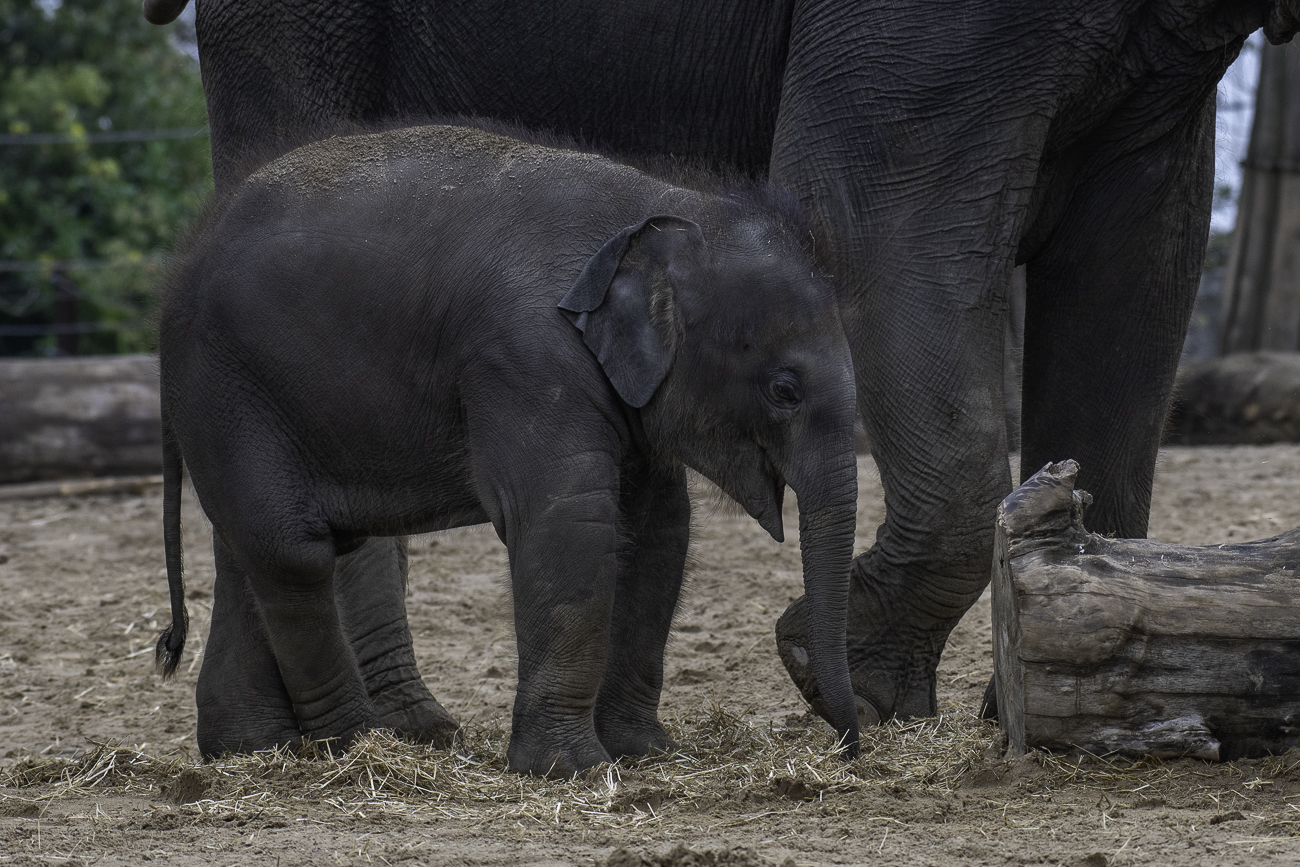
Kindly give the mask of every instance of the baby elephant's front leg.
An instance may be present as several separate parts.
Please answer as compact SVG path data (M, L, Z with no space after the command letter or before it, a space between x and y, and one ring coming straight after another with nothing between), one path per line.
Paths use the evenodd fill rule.
M540 497L506 520L519 662L519 681L514 708L508 760L513 771L564 778L611 759L594 730L593 711L606 663L617 563L617 485Z
M622 485L620 525L625 537L620 557L611 633L611 650L595 711L595 725L602 744L613 757L642 757L656 751L666 752L676 747L659 723L658 710L662 690L665 648L681 590L689 542L690 502L683 466L664 468L641 464L625 469Z

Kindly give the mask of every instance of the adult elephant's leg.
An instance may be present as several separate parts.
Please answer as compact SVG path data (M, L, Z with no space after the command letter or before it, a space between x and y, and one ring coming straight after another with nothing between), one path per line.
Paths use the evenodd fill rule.
M683 467L664 469L639 466L623 473L620 514L625 543L620 553L610 636L610 653L593 716L599 739L611 756L642 756L674 747L657 718L663 680L664 652L682 585L689 540L690 504Z
M1155 460L1205 253L1213 182L1213 89L1207 103L1189 112L1184 121L1155 143L1094 157L1095 167L1073 193L1070 207L1052 230L1052 241L1029 260L1024 379L1022 476L1028 476L1047 462L1075 458L1080 464L1079 486L1095 497L1084 518L1089 530L1124 537L1146 536Z
M930 716L937 712L935 673L947 636L987 585L992 552L992 528L995 506L1010 490L1005 421L1001 403L1003 322L999 311L966 308L948 296L929 299L888 299L894 303L873 303L854 336L855 360L867 427L885 493L886 522L877 529L875 544L852 565L847 629L850 669L862 724L873 724L892 717ZM806 669L806 630L801 599L784 614L776 630L784 663L807 698L813 701L815 686Z
M912 45L879 37L894 30L877 4L862 4L830 28L796 21L772 164L772 179L803 194L828 231L825 265L844 288L860 403L885 492L886 518L871 549L853 562L848 631L849 662L862 723L936 713L935 670L948 634L989 582L995 505L1011 490L1003 406L1003 324L1015 248L1049 118L1031 109L1033 76L991 73L999 58L970 50L965 29L950 47L933 31ZM807 698L816 690L806 668L806 631L801 600L786 611L776 629L783 662ZM930 73L925 58L942 58L943 87L924 87ZM1008 82L1022 95L996 92Z
M371 538L355 551L339 559L335 575L335 588L340 614L369 695L374 704L380 727L389 728L405 737L442 746L451 745L459 725L426 688L417 669L405 604L407 584L407 550L405 538Z
M213 542L216 571L211 622L196 690L198 746L203 757L212 757L294 744L301 739L297 718L283 682L261 618L244 573L216 533Z

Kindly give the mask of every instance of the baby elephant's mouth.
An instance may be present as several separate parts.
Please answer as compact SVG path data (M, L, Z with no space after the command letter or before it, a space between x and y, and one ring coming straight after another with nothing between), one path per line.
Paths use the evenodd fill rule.
M764 476L770 482L771 487L767 495L748 496L745 505L747 512L778 542L784 542L782 510L786 483L783 475L771 460L766 450L760 444L759 448L762 455Z

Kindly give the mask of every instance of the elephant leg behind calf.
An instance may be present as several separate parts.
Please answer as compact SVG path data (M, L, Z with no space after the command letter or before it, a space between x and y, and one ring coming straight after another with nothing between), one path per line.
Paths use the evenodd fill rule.
M442 747L451 746L459 726L424 685L417 669L405 604L408 569L406 539L398 538L370 538L356 551L339 559L335 575L335 588L340 614L363 680L378 716L378 724L405 738Z

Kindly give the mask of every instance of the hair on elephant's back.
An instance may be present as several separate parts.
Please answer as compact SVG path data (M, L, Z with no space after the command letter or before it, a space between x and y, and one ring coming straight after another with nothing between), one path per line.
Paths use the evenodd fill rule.
M339 133L298 147L264 165L249 178L248 184L289 185L306 194L380 182L389 176L396 166L410 162L438 168L472 167L476 178L485 179L515 170L539 169L562 161L572 168L593 168L602 162L614 170L631 171L597 154L530 142L472 125L438 123L366 132Z

